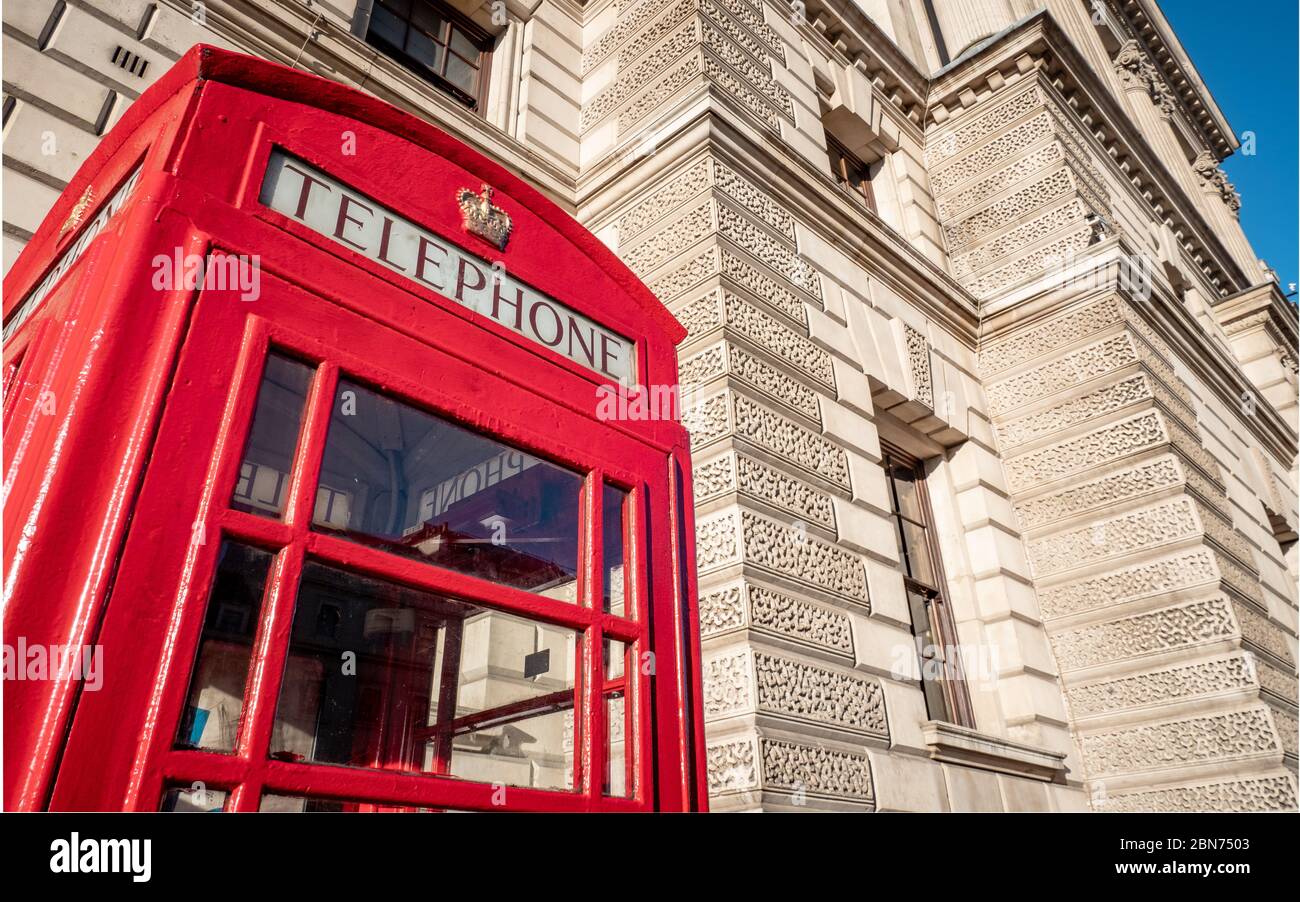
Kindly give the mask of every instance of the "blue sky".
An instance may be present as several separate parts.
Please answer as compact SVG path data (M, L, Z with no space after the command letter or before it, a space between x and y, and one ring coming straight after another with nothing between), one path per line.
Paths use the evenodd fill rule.
M1285 293L1290 291L1289 283L1300 282L1297 247L1300 231L1297 213L1298 183L1297 124L1297 0L1161 0L1161 8L1239 139L1248 131L1255 132L1256 152L1252 157L1237 151L1224 162L1223 168L1242 196L1241 222L1257 254L1277 271Z

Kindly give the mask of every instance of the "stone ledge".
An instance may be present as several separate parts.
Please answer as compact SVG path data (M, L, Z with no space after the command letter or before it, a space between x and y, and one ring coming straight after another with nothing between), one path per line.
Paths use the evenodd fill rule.
M940 721L928 721L922 724L922 731L932 759L958 765L969 766L1011 775L1051 782L1062 782L1066 770L1065 753L1052 752L1042 748L1014 742L971 729Z

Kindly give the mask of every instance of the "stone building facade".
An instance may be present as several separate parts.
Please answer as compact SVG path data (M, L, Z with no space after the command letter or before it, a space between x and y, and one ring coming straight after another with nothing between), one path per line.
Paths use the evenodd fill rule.
M375 36L410 11L406 0L29 0L4 5L4 257L6 269L87 154L139 93L196 41L253 53L359 87L429 120L521 173L614 248L689 330L679 353L693 443L709 783L714 810L1271 810L1296 808L1297 314L1252 250L1237 220L1241 200L1218 165L1239 143L1153 0L799 0L452 0L448 5L490 49L474 91L458 90L383 48Z

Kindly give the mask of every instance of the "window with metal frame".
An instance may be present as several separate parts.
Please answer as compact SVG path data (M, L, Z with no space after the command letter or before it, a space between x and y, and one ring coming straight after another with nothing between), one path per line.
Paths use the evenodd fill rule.
M374 0L365 34L365 40L477 112L483 112L488 86L488 64L493 43L493 37L447 4L436 0Z
M920 461L893 447L882 446L885 475L909 610L919 658L922 687L930 719L974 728L974 718L963 673L955 624L947 597L939 544L936 540L925 482L924 468Z
M453 789L384 799L370 773L394 771L501 787L507 808L510 789L647 803L636 743L648 728L648 687L634 663L648 641L645 596L637 574L638 491L525 453L339 372L339 366L272 346L262 365L235 484L222 523L216 565L159 809L170 811L464 810L480 807Z

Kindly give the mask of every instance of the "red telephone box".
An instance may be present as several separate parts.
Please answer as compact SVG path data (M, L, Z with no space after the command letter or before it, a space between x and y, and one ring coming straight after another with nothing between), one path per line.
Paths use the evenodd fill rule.
M674 419L602 416L602 402L631 386L675 386L679 325L610 250L534 189L465 145L372 97L298 71L208 47L196 47L136 102L79 172L4 281L5 617L5 800L9 809L252 810L700 810L705 807L688 436Z

